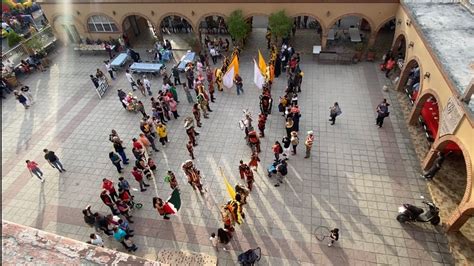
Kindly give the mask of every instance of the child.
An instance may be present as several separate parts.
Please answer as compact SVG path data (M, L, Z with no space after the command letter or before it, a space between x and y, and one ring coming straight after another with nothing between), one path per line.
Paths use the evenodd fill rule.
M218 251L218 240L215 233L212 233L210 239L212 246L216 249L214 250Z
M333 245L334 241L338 241L339 235L339 230L338 228L334 228L334 229L329 232L331 232L330 237L330 243L327 245L330 247Z
M139 248L132 242L134 241L131 240L129 235L126 235L124 238L123 242L127 248L129 252L130 251L135 251Z

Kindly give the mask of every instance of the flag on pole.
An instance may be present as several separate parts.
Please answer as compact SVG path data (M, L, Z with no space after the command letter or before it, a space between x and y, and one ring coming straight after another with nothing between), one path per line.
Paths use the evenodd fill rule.
M260 70L259 66L254 59L254 82L256 86L260 89L264 88L263 87L264 81L265 83L265 78L262 74Z
M234 201L236 193L234 189L231 185L228 180L224 174L223 170L221 169L223 168L219 168L222 176L224 178L224 182L229 195L231 197Z
M265 59L264 59L262 54L261 53L259 49L258 52L259 57L258 62L258 66L262 75L266 73L267 67L265 61Z
M237 75L239 71L239 64L237 56L234 56L232 59L231 63L229 64L227 72L223 77L223 83L226 88L232 88L235 75Z
M177 188L175 188L170 196L167 201L165 205L163 206L164 208L165 213L170 214L176 214L179 210L181 206L180 192L179 191Z

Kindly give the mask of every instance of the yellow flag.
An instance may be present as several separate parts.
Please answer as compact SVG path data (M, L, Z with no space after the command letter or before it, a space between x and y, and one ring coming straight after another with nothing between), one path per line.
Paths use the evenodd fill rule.
M224 178L224 182L226 186L228 193L232 200L235 200L235 197L236 193L234 189L231 185L228 180L224 174L223 170L221 169L223 168L219 168L222 176Z
M266 71L267 67L264 59L259 49L258 51L259 57L258 61L258 65L260 70L263 75L267 72Z
M235 55L234 55L227 69L228 69L229 72L232 68L233 66L234 70L234 74L233 79L235 76L235 75L239 74L239 64L238 57Z

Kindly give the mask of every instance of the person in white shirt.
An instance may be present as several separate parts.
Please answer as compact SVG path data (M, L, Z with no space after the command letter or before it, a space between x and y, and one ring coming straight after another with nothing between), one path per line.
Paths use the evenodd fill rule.
M112 80L116 80L115 79L113 71L111 64L109 60L105 60L107 61L104 61L106 69L108 72Z
M149 80L146 76L147 75L143 75L143 83L145 87L148 92L149 96L152 96L151 86L151 82Z
M93 233L91 234L90 235L90 241L87 242L87 243L98 246L103 247L104 247L104 243L102 239L98 234Z
M213 62L215 65L217 62L217 60L218 54L215 48L213 46L210 50L210 54Z
M129 70L128 71L127 69L125 74L127 79L131 86L133 91L136 91L136 87L137 89L138 87L132 75Z

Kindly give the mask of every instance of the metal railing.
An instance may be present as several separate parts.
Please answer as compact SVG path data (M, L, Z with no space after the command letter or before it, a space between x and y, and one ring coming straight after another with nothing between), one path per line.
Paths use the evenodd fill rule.
M14 65L18 65L22 59L25 59L30 53L30 52L34 50L39 51L47 48L53 44L57 40L53 33L52 27L48 25L48 26L42 29L27 39L22 41L11 49L6 52L2 54L2 62L8 59L12 61Z

